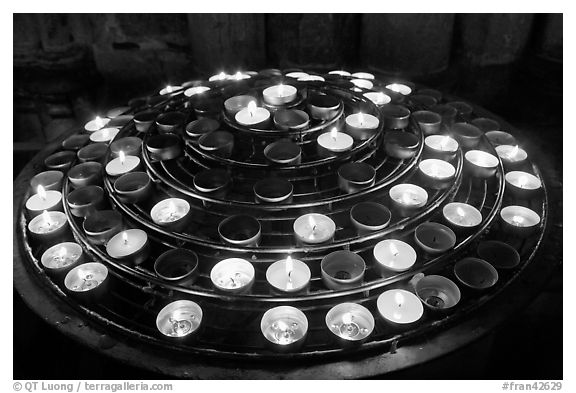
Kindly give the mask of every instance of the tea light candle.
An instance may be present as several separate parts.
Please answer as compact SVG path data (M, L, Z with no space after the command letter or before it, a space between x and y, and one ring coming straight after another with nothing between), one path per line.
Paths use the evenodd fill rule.
M512 171L505 174L505 179L507 186L507 190L509 190L515 195L519 197L526 197L532 195L537 191L541 189L542 184L539 178L529 173L520 171Z
M379 125L379 119L375 116L368 114L360 113L356 113L347 116L345 121L346 123L346 130L348 134L357 140L366 140L373 136L377 130Z
M94 294L97 289L102 288L108 276L108 269L102 263L96 262L89 262L77 266L70 270L66 276L64 282L65 287L70 291L77 294L83 293L86 294L90 293Z
M270 118L270 112L265 108L261 107L257 107L255 101L251 101L246 108L243 109L236 113L235 118L236 122L243 125L253 127L264 127L269 122Z
M316 213L310 213L301 216L296 219L293 225L294 232L297 239L301 242L308 244L316 244L325 242L333 238L336 228L334 221L327 216Z
M66 271L78 262L81 258L83 254L81 246L73 242L64 242L55 245L47 249L41 256L41 263L48 273L55 274Z
M330 132L326 132L322 134L317 137L317 144L319 149L318 153L322 156L334 155L340 153L350 150L352 147L354 142L351 136L345 133L339 132L335 126Z
M302 78L310 76L310 75L304 72L300 72L296 71L297 72L291 72L286 74L286 77L288 77L296 79Z
M347 76L351 76L351 73L347 71L343 70L332 70L334 71L330 71L328 74L332 75Z
M501 209L500 214L504 224L504 229L508 232L521 236L526 236L532 233L537 228L540 223L541 219L539 215L531 209L522 206L510 205L512 206L507 206Z
M156 328L164 335L171 338L181 338L189 336L197 332L202 323L203 313L201 307L195 302L187 300L177 300L165 306L158 314L156 320Z
M178 198L167 198L157 203L151 210L150 215L154 223L161 226L168 227L172 227L185 221L186 218L190 211L190 205L186 200Z
M371 89L373 88L373 84L371 81L363 79L352 79L351 81L356 87L364 89Z
M268 283L276 290L285 293L296 293L305 290L310 282L311 272L308 266L303 262L289 256L285 259L277 261L270 265L266 272L266 278Z
M106 116L111 119L118 117L123 115L131 109L130 106L122 106L120 107L116 107L111 109L107 111Z
M453 165L443 160L435 159L424 159L419 164L419 170L425 185L434 189L441 189L450 185L456 171Z
M326 315L325 320L326 325L331 332L339 338L347 342L360 342L366 339L373 331L375 324L374 318L368 309L356 303L341 303L330 309Z
M407 243L400 240L392 239L387 239L377 243L373 250L374 257L377 263L375 266L381 275L385 276L392 272L402 272L411 268L415 263L417 259L417 254L413 247Z
M493 176L496 172L499 162L498 158L491 154L480 150L471 150L465 153L465 162L467 167L472 175L478 177L483 178L487 178Z
M30 215L34 217L46 210L58 210L62 208L62 195L60 191L50 190L46 191L42 185L37 185L37 193L33 195L28 199L26 203L26 207Z
M375 76L373 74L365 72L356 72L351 75L352 77L360 79L373 80L375 79Z
M308 82L312 82L317 81L324 82L325 80L326 79L321 76L317 75L305 75L307 76L302 76L297 78L298 81Z
M454 158L459 146L456 140L447 135L430 135L425 138L424 142L426 149L430 154L439 158L440 159L448 160Z
M526 151L516 145L515 146L509 145L501 145L494 148L506 167L510 168L515 167L522 165L528 156Z
M380 314L385 320L393 324L405 325L413 323L417 321L423 316L424 310L422 303L418 297L411 292L401 289L393 289L384 292L377 298L377 307Z
M452 202L445 205L442 211L444 217L449 224L459 230L475 228L482 223L482 215L480 211L473 206L465 203L456 202Z
M135 156L129 156L125 155L123 151L119 151L119 157L115 158L108 163L105 168L108 175L114 177L122 175L133 171L140 166L140 158Z
M426 205L428 198L428 193L422 188L416 185L404 183L393 186L389 191L392 206L396 209L400 216L405 217L410 216L419 209Z
M182 88L182 86L175 86L167 85L167 86L159 91L159 94L162 95L167 95L175 93L179 93Z
M210 275L211 280L215 288L224 292L235 293L240 293L248 290L253 283L255 278L255 270L252 264L244 259L236 258L230 258L218 262L212 269Z
M32 237L46 242L53 241L63 235L68 225L68 221L66 216L63 212L55 211L45 211L38 215L31 220L28 225L28 229Z
M408 159L414 156L418 149L420 138L414 134L409 132L396 130L392 130L385 133L383 143L384 149L388 156L401 160Z
M394 83L386 85L386 88L400 94L405 95L409 95L412 91L412 89L408 86L403 84L397 83Z
M101 118L97 115L96 118L86 123L84 127L85 130L90 132L94 132L99 130L106 126L107 124L110 120L109 118Z
M276 350L291 350L303 342L306 336L308 328L308 320L303 312L291 306L280 306L268 310L264 314L261 321L260 327L263 335L267 341L273 344Z
M204 86L196 86L187 89L184 91L184 95L187 97L191 97L195 95L201 94L205 92L210 90L210 87Z
M227 79L237 81L252 78L250 77L252 76L247 73L243 73L239 71L236 72L236 73L232 75L228 75Z
M106 252L110 257L124 261L130 261L136 264L139 264L143 262L148 258L149 248L148 238L146 232L140 229L128 229L114 235L109 241L106 246Z
M435 255L440 254L454 247L456 240L456 236L451 229L441 224L433 222L424 222L417 227L414 233L414 236L416 243L422 250L431 255Z
M94 132L90 135L90 140L93 142L105 142L107 143L111 141L115 138L119 131L119 129L114 127L111 127L107 128L103 128L98 130Z
M263 90L263 98L265 102L271 105L283 105L288 104L292 102L296 99L297 94L297 90L295 86L289 85L280 84L278 85L269 87Z
M214 81L223 81L227 79L228 79L228 75L224 72L220 72L219 74L211 76L208 80L211 82Z
M362 95L374 103L375 105L380 106L387 104L391 102L391 97L382 92L367 92Z
M502 131L488 131L485 135L493 146L506 145L516 145L517 143L515 137L510 134L506 132Z

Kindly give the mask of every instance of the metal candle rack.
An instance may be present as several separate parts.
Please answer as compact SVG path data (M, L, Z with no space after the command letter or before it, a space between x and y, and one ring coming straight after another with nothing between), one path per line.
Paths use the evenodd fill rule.
M95 302L86 303L71 296L60 281L45 274L39 260L45 246L29 239L25 209L21 205L19 227L20 243L32 269L59 296L91 320L135 338L168 350L183 351L221 357L260 359L273 358L312 358L371 350L385 351L432 330L449 326L489 301L514 280L530 262L541 242L547 222L547 198L545 190L535 198L518 200L505 193L504 168L501 161L495 176L483 180L468 176L464 170L464 155L461 149L452 161L457 173L448 188L429 191L428 203L415 214L404 218L393 212L391 221L385 229L359 234L349 221L349 210L358 202L373 201L387 204L389 188L401 182L419 184L417 165L425 156L423 131L412 117L405 131L418 136L419 146L413 158L402 160L387 156L382 145L385 130L379 108L362 94L371 91L383 91L392 98L391 104L400 104L412 110L428 109L422 102L384 88L394 80L374 80L374 88L369 90L350 86L349 77L328 77L326 82L304 82L283 78L269 78L255 73L241 81L193 82L211 87L206 97L213 99L248 93L260 97L263 89L281 81L298 87L298 99L288 107L305 110L310 94L326 94L339 98L341 107L334 119L313 122L308 129L295 131L259 130L238 125L225 111L211 115L221 121L221 128L233 132L237 151L228 159L202 151L182 128L197 117L193 107L204 99L199 95L188 98L180 91L133 101L127 115L151 108L161 112L178 111L186 115L176 132L182 140L183 152L179 157L166 161L156 161L146 149L147 140L158 132L154 123L146 133L138 133L132 120L122 127L115 140L129 136L142 137L141 161L153 181L154 193L148 200L133 204L122 202L114 192L113 179L103 174L108 206L123 214L126 227L145 229L153 249L147 261L137 266L123 263L108 256L104 246L93 244L84 232L81 219L72 215L68 206L64 204L73 237L93 260L104 262L111 274L107 292ZM410 289L408 282L416 273L438 274L453 278L452 265L463 256L476 256L476 244L487 239L502 240L518 250L522 262L512 270L500 270L497 284L486 291L463 291L459 304L445 313L425 312L423 318L405 328L393 327L386 323L376 309L376 298L386 290L394 288ZM455 247L439 256L427 256L420 251L416 264L408 271L381 276L375 268L372 250L377 242L389 238L401 239L417 248L413 239L414 227L425 221L442 222L441 206L452 201L469 203L482 212L483 221L472 233L458 234ZM260 320L265 311L277 305L291 305L304 312L309 321L308 334L303 345L296 352L282 353L270 349L260 330ZM315 154L316 136L336 126L344 130L344 117L359 110L380 117L380 128L370 139L355 142L352 150L327 158ZM329 309L345 301L364 305L376 319L374 331L362 345L342 346L326 326L324 319ZM191 340L179 340L163 336L156 328L156 316L165 305L179 299L193 300L203 308L202 330ZM363 257L367 265L363 283L353 288L338 290L327 289L321 280L320 261L325 255L338 250L350 250ZM265 278L266 268L289 254L306 263L312 274L309 291L295 295L274 293ZM188 248L199 256L199 277L192 286L182 286L160 279L153 270L154 261L161 253L172 248ZM255 266L256 278L250 292L241 294L220 293L215 289L210 279L210 271L217 262L232 257L247 259ZM240 246L223 243L218 236L217 226L224 218L240 213L253 215L261 223L262 237L258 245ZM298 216L312 212L328 215L336 224L335 240L319 245L301 245L296 242L291 225ZM523 205L537 212L542 217L537 233L526 238L507 234L502 230L498 213L505 202ZM150 207L167 196L185 199L191 206L191 223L176 233L156 224L150 218ZM337 168L347 162L366 162L376 169L376 184L362 191L346 194L338 189ZM292 201L276 204L265 204L255 201L252 189L255 182L265 177L284 177L294 185ZM285 166L269 165L261 154L265 145L281 137L291 139L303 148L302 164ZM224 168L234 181L224 196L214 196L200 192L193 186L194 175L206 168ZM487 138L483 136L478 148L497 155ZM542 179L536 166L527 162L524 168ZM457 115L458 121L471 121L475 113ZM72 188L66 178L62 190L65 199ZM450 134L450 124L442 124L442 132ZM412 85L417 94L423 88ZM110 150L103 161L110 159Z

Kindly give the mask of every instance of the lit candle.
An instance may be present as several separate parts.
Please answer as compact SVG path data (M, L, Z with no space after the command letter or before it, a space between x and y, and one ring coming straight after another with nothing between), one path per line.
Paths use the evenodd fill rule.
M271 105L283 105L288 104L296 99L297 94L297 90L294 86L288 85L280 84L275 86L271 86L263 90L263 98L265 102Z
M154 223L161 226L168 226L173 227L177 225L183 224L190 211L190 205L186 200L178 198L167 198L157 203L151 210L150 215Z
M371 81L363 79L352 79L351 81L356 87L364 89L371 89L373 88L373 84Z
M311 82L315 81L319 81L324 82L325 80L326 79L321 76L317 75L307 75L305 76L301 76L297 78L298 81Z
M297 239L298 240L304 243L311 244L316 244L325 242L333 238L336 228L334 221L327 216L315 213L310 213L301 216L296 219L293 226L294 232Z
M48 241L52 241L63 235L68 225L68 221L66 216L64 213L57 211L45 211L38 215L31 220L28 225L28 229L33 237L37 238L39 240Z
M286 74L286 77L288 77L296 79L302 78L310 76L310 75L304 72L291 72Z
M255 274L255 270L252 264L244 259L236 258L230 258L218 262L212 269L210 275L211 280L214 286L221 291L233 293L238 293L247 291L254 282Z
M434 189L442 189L448 187L452 182L456 171L453 165L443 160L435 159L424 159L419 164L419 170L425 185Z
M101 118L97 115L96 118L86 123L84 127L86 131L93 132L99 130L104 127L106 126L106 124L111 120L108 118Z
M403 84L397 83L393 83L388 85L387 84L386 88L400 94L405 95L409 95L412 91L412 89L408 86Z
M424 309L422 303L418 297L411 292L401 289L393 289L384 292L377 298L377 307L380 314L387 322L394 324L404 325L413 323L419 320L423 315Z
M518 145L501 145L494 148L503 162L507 167L518 166L522 164L526 160L528 156L525 150L518 147Z
M416 185L403 183L394 186L390 189L389 194L392 205L402 217L412 216L416 211L426 205L428 198L428 193L422 188Z
M351 76L351 73L347 71L343 70L334 70L329 72L330 75L349 76Z
M375 79L375 76L373 74L365 72L356 72L351 75L352 77L360 79L373 80Z
M269 122L270 118L270 112L265 108L257 106L255 101L251 101L246 108L242 109L235 115L235 119L238 123L246 126L257 127L264 127Z
M480 211L473 206L465 203L455 202L446 204L443 208L443 216L449 224L457 229L461 230L474 228L481 224L482 220L482 215Z
M345 121L346 123L346 129L347 133L357 140L366 140L373 136L378 129L380 121L377 117L372 115L359 112L359 113L352 114L347 116Z
M521 197L527 197L533 194L542 188L542 183L539 178L529 173L520 171L513 171L506 173L505 178L507 186L506 190L510 190L514 195Z
M184 95L187 97L191 97L198 94L201 94L205 92L210 90L210 87L204 86L195 86L197 87L192 87L187 89L184 91Z
M187 300L177 300L165 306L158 314L156 320L157 329L165 336L173 338L180 338L192 335L193 333L197 332L202 322L203 314L201 307L195 302Z
M29 213L32 217L36 216L44 211L49 210L58 210L62 208L62 195L60 191L50 190L46 191L42 185L37 185L37 193L33 195L28 199L26 203L26 207Z
M223 81L227 79L227 74L224 72L220 72L219 74L211 76L209 79L210 82L215 81Z
M41 261L42 266L50 273L61 273L69 269L79 261L83 254L81 246L73 242L64 242L55 245L49 248L42 254Z
M268 283L276 290L283 293L295 293L305 291L307 288L311 278L311 272L308 266L303 262L288 256L286 259L280 260L273 263L266 271L266 278Z
M367 92L362 95L374 103L375 105L380 106L387 104L391 102L391 97L382 92Z
M182 86L175 86L167 85L167 86L159 91L159 94L162 95L166 95L171 94L176 92L180 93L180 91L182 88Z
M110 257L124 261L130 261L136 264L142 263L147 259L149 252L149 244L147 235L145 231L138 229L128 229L117 234L112 237L106 246L106 251Z
M493 176L496 172L499 162L498 158L491 154L480 150L471 150L465 153L465 162L468 169L472 175L477 177L486 178Z
M135 156L127 156L123 151L119 151L119 157L115 158L109 162L106 166L106 171L109 176L119 176L133 171L139 167L141 162L139 157Z
M331 131L323 133L317 137L318 153L322 156L328 156L347 151L351 149L354 142L352 137L346 133L338 132L337 128L333 127Z
M93 142L109 142L113 140L115 138L119 131L119 129L114 127L110 127L108 128L103 128L98 130L94 132L90 135L90 140Z
M388 275L390 271L395 272L402 272L411 268L415 263L417 259L417 254L413 247L403 241L394 239L387 239L377 243L373 250L374 257L377 263L376 267L382 276Z
M325 319L326 325L330 331L345 342L360 342L367 338L372 333L375 324L373 316L367 308L358 304L352 303L341 303L330 309L326 315Z
M458 142L454 139L447 135L431 135L426 137L424 141L427 152L428 152L437 157L445 160L452 159L455 155L459 147Z
M280 306L268 310L263 315L260 326L262 333L266 340L273 344L276 350L288 350L295 349L295 347L303 342L306 336L308 328L308 320L303 312L291 306Z
M83 294L91 293L95 294L96 289L103 288L103 284L105 283L108 276L108 269L102 263L94 262L89 262L77 266L70 270L66 276L64 282L66 288L70 291L76 294L85 293Z
M541 221L541 219L539 215L531 209L521 206L511 205L513 206L507 206L501 209L500 214L504 224L504 229L509 232L519 236L527 236L537 229Z
M250 78L252 77L248 74L243 73L239 71L237 71L234 75L230 75L229 74L228 79L237 81Z

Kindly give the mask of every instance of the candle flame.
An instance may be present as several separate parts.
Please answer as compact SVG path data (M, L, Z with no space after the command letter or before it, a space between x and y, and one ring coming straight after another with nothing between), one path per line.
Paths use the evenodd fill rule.
M283 84L281 82L278 86L278 96L283 96L284 92L285 89Z
M122 239L124 244L127 245L128 243L128 237L127 232L123 231L125 232L122 232Z
M395 293L394 299L398 307L401 307L405 301L405 298L403 294L399 291Z
M37 190L37 192L39 196L42 200L45 200L47 195L45 190L43 186L42 185L38 185Z
M222 72L218 74L218 79L221 80L227 79L226 78L226 76L225 72L222 71Z
M102 131L102 135L104 139L108 139L109 137L109 129L107 128Z
M290 277L293 270L293 261L290 255L286 259L285 264L285 268L286 274Z
M439 169L437 165L432 165L430 168L430 176L435 177L439 177Z
M314 232L316 228L316 222L313 216L311 214L308 218L309 224L312 230L312 232Z
M353 315L349 312L348 312L342 315L342 322L347 325L352 323L353 319Z
M95 120L94 118L94 122L96 126L96 127L100 128L103 127L103 123L102 119L98 116L96 116Z
M234 79L238 80L242 79L242 75L240 71L237 71L235 75L234 74Z
M364 117L363 113L359 112L358 115L358 120L360 124L360 126L362 126L364 122Z
M65 247L61 247L58 251L57 254L57 258L62 259L64 259L67 254L67 249Z
M445 150L450 139L450 137L448 136L444 136L441 141L440 146L441 150Z
M172 214L176 212L177 208L177 207L173 200L169 200L168 205L168 212Z
M407 191L402 194L402 201L406 204L410 204L414 198L410 192Z
M335 141L337 137L337 134L338 132L336 127L334 127L330 132L331 136Z
M399 84L394 83L389 85L388 84L387 88L398 93L399 93L401 89Z
M247 107L247 108L249 112L251 117L253 117L255 112L257 108L256 103L255 101L250 101Z
M47 210L44 210L42 214L43 219L47 226L48 224L48 226L52 225L52 220L50 216L50 215Z
M125 161L126 157L124 152L122 151L123 150L119 151L119 158L121 165L123 165Z
M524 223L524 217L516 215L515 214L512 218L512 223L517 226L519 226Z
M518 155L519 149L519 148L517 144L510 152L509 155L510 158L516 157L517 153Z
M465 216L465 211L461 208L463 207L458 206L456 210L456 214L457 213L460 218L461 216L461 218Z
M166 87L166 93L172 93L173 91L173 90L172 86L168 85Z
M524 188L526 185L528 180L526 176L521 176L518 181L519 182L519 186L520 188Z
M394 242L391 242L389 247L390 251L395 258L399 253L399 251L397 247Z

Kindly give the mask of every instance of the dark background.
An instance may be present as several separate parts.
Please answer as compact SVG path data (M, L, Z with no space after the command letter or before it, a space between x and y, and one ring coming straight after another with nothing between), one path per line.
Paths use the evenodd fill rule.
M484 107L503 117L520 130L529 142L541 150L551 174L547 184L562 189L562 94L563 18L561 14L15 14L13 42L14 92L14 178L35 153L64 132L133 97L152 93L164 86L225 71L296 67L321 71L343 69L395 75L451 93ZM452 357L413 372L409 377L436 378L558 379L562 378L562 273L560 269L532 305L489 338L490 345L471 347ZM26 308L18 294L14 292L14 378L155 378L159 377L115 362L86 350L62 336ZM459 358L475 356L483 360L473 369L449 371L447 365L459 363Z

